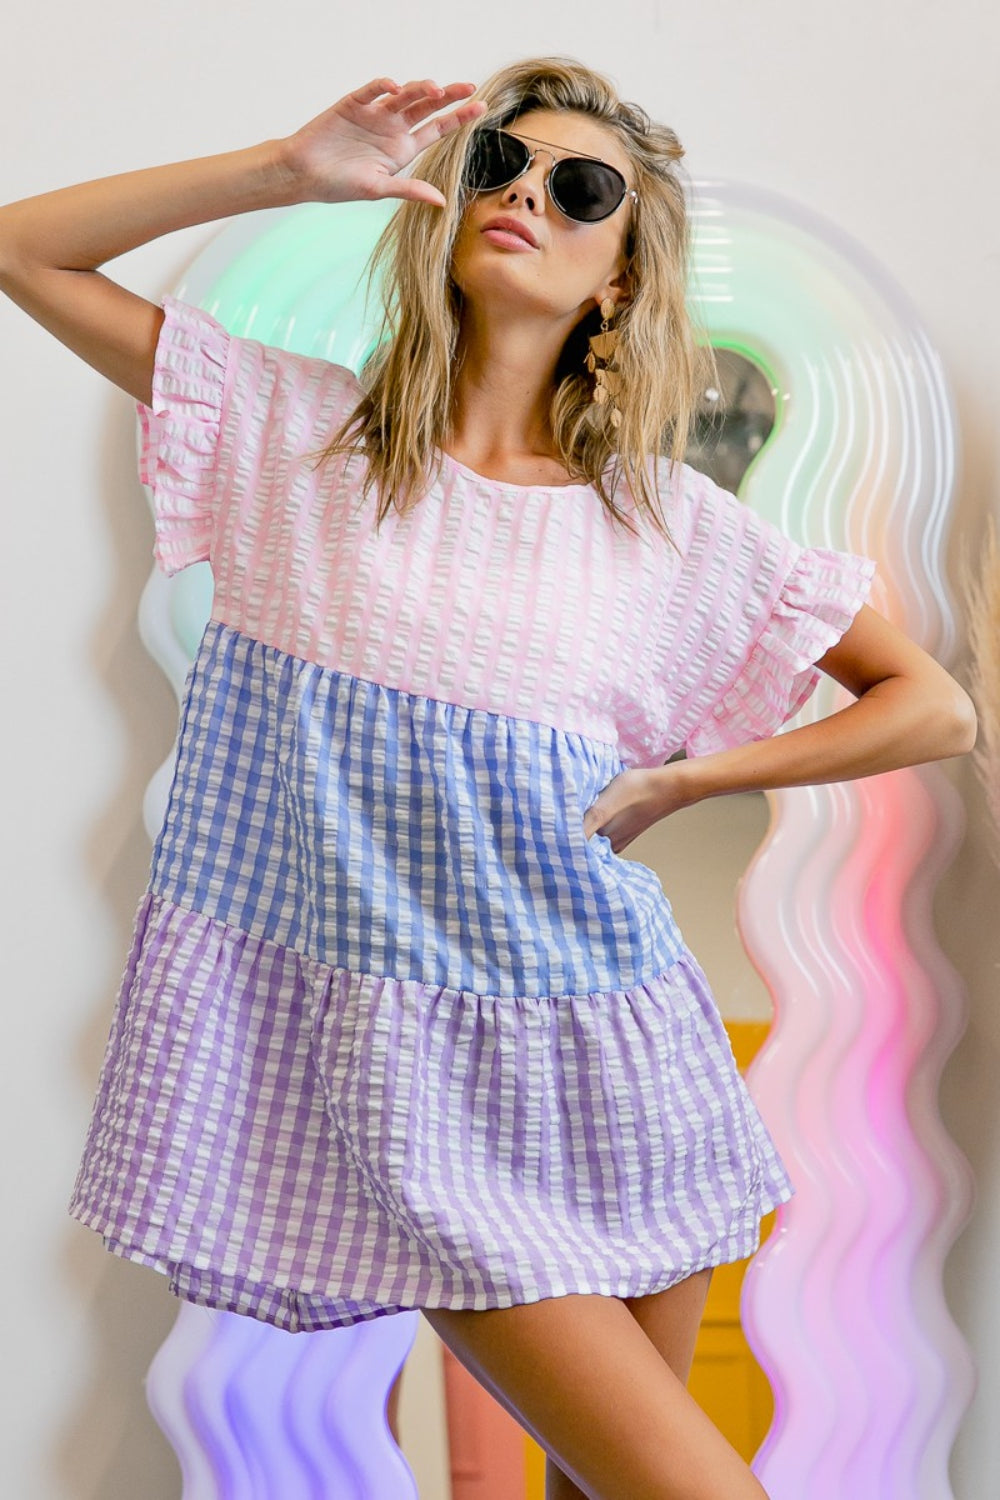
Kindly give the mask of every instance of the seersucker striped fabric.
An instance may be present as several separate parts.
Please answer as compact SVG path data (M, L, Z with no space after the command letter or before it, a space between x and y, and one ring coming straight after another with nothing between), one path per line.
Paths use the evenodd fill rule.
M628 985L675 962L684 950L659 880L645 865L616 858L605 835L583 833L584 811L623 766L612 747L531 722L406 694L301 662L219 624L209 623L189 684L167 820L154 849L151 889L173 902L331 965L503 996L584 992Z
M578 1291L638 1296L754 1250L761 1216L791 1194L791 1184L741 1079L705 976L683 942L656 873L582 830L585 811L614 776L685 748L696 755L774 733L816 687L818 658L843 634L869 592L875 564L852 554L800 547L697 472L683 466L666 507L677 552L638 518L636 536L613 524L590 486L513 486L482 478L446 454L430 491L406 516L391 510L378 534L360 496L358 459L314 468L302 462L355 405L361 386L346 368L231 336L211 314L167 296L149 409L141 405L141 476L153 495L157 559L167 572L208 559L216 582L212 611L187 679L169 801L139 908L70 1211L118 1254L160 1269L177 1295L295 1329L326 1328L419 1306L495 1307Z
M175 1289L197 1301L263 1316L290 1329L327 1327L412 1306L499 1306L575 1290L624 1296L669 1283L701 1265L742 1258L756 1247L759 1213L786 1194L784 1173L739 1079L720 1089L732 1066L728 1041L702 972L688 954L662 975L628 990L512 1001L330 968L147 895L139 913L130 964L131 1015L120 1013L89 1155L88 1190L76 1213L108 1234L114 1249L169 1273ZM135 1103L136 1078L160 1111L152 1122Z

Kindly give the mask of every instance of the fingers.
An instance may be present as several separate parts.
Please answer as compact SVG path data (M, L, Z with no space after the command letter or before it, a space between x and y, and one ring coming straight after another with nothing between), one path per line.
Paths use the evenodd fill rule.
M413 94L409 93L410 85L389 103L389 108L393 111L402 114L408 123L414 123L427 114L445 107L454 101L466 97L476 89L473 83L453 83L443 88L434 84L430 79L413 85Z
M380 78L374 80L354 91L349 97L360 103L369 103L386 92L393 93L398 93L401 87L390 78Z
M472 101L432 120L420 130L412 131L411 136L417 154L447 133L464 125L479 117L488 108L483 100Z
M412 80L401 86L389 78L378 78L356 90L351 97L358 103L367 104L379 100L387 113L399 115L410 125L462 98L466 98L475 91L476 85L470 82L456 82L443 87L436 84L433 79ZM476 108L468 118L474 118L486 105Z
M385 101L386 110L395 113L403 113L417 102L426 99L440 100L445 91L431 79L411 80L399 89L392 99Z
M447 207L447 201L442 193L431 184L422 179L406 178L392 178L392 189L384 195L412 201L428 203L438 207Z
M372 80L348 96L353 104L375 106L382 120L377 126L369 116L370 128L393 135L400 126L413 127L430 115L437 116L417 131L409 128L407 157L414 156L448 133L474 120L488 108L485 101L467 98L477 87L472 82L454 82L442 88L431 79L411 80L402 86L391 78L383 77ZM375 193L379 197L396 197L443 207L447 202L438 188L419 178L399 178L393 172ZM404 158L401 150L389 153L391 157L402 162Z

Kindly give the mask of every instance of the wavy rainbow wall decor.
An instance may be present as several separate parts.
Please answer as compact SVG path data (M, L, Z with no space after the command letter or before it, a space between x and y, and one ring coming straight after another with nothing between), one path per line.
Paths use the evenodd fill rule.
M740 886L739 925L749 952L775 999L776 1025L750 1076L751 1087L799 1187L744 1283L744 1326L775 1391L775 1421L754 1465L774 1500L946 1500L948 1454L971 1388L970 1360L942 1299L942 1265L971 1204L969 1170L942 1128L936 1105L938 1078L963 1024L964 996L932 933L932 893L962 831L958 799L941 769L931 766L839 785L771 792L772 827ZM901 291L860 249L829 224L759 190L716 182L695 184L692 303L713 343L739 350L767 372L776 398L776 427L745 477L740 496L798 540L866 553L879 561L879 608L946 663L954 647L954 621L944 574L944 544L954 476L954 420L940 364ZM182 1303L176 1328L149 1371L149 1402L181 1458L185 1500L322 1493L320 1474L341 1474L339 1495L374 1500L410 1494L384 1413L386 1395L412 1343L416 1312L332 1332L294 1335ZM375 337L358 278L393 202L267 210L231 221L195 260L173 294L206 308L233 332L359 368ZM168 579L152 573L141 604L142 637L179 694L212 600L207 563ZM149 785L145 817L152 838L162 819L173 755ZM851 701L827 679L797 723ZM359 1431L376 1453L363 1479L356 1462Z
M293 1334L248 1317L182 1304L180 1315L149 1369L146 1385L149 1408L178 1455L183 1477L183 1500L390 1500L418 1500L413 1476L385 1421L385 1395L410 1352L420 1314L412 1311L327 1333Z
M775 1500L943 1500L950 1494L947 1459L973 1384L969 1356L943 1301L942 1265L972 1203L969 1168L943 1129L936 1103L939 1074L964 1025L965 995L933 937L932 897L962 831L960 801L940 767L928 766L845 783L770 792L772 827L741 883L737 919L747 950L775 999L775 1023L748 1081L799 1189L744 1281L743 1325L775 1393L775 1420L754 1468ZM741 498L803 543L840 547L875 557L881 593L872 603L945 663L954 651L954 618L944 574L944 546L955 471L955 424L941 364L900 289L859 247L829 224L763 192L730 184L701 183L693 206L696 244L692 300L713 344L738 349L769 372L776 401L776 427L741 485ZM827 678L795 723L805 723L852 700Z

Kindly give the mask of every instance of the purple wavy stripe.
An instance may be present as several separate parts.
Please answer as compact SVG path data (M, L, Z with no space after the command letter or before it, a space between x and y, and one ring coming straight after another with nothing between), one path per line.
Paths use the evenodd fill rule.
M182 1303L175 1326L153 1361L146 1381L149 1408L179 1457L183 1478L182 1500L273 1500L287 1496L307 1500L418 1500L413 1476L384 1418L388 1393L412 1346L419 1313L403 1313L324 1332L289 1334L257 1319Z

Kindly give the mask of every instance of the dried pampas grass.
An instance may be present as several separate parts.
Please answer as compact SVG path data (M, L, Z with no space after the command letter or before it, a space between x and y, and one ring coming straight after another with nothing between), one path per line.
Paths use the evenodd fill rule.
M993 516L988 519L987 535L977 571L973 572L966 556L962 564L962 585L968 601L969 641L971 655L969 689L975 703L979 719L979 736L972 754L974 767L983 785L992 821L992 855L1000 864L1000 551Z

